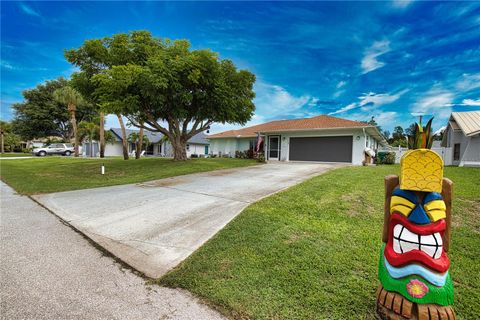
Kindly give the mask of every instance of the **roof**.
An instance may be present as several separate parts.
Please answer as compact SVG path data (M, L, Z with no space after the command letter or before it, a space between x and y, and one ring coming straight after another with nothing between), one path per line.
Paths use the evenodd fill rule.
M480 110L475 111L461 112L452 112L450 120L454 119L456 123L466 136L472 136L480 134Z
M322 115L310 118L286 120L278 120L236 130L231 130L208 136L211 139L233 137L255 137L258 133L275 132L299 130L318 129L352 128L361 128L370 127L370 125L361 122L338 118L326 115Z
M207 135L203 132L201 132L194 136L188 140L188 143L197 144L203 144L208 145L209 143L207 139ZM158 143L162 139L164 135L162 133L158 132L153 132L145 130L144 132L144 136L146 136L151 143ZM122 141L122 136L121 129L119 128L111 128L110 130L113 132L115 137L116 141ZM132 133L138 133L139 131L140 130L126 129L126 133L127 137Z

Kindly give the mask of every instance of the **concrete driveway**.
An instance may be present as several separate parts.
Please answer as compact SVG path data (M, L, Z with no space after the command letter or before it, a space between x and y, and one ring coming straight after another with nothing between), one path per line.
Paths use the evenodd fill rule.
M153 278L158 278L177 265L221 229L248 205L266 196L296 184L308 178L322 173L341 164L299 163L270 163L262 166L231 169L181 176L143 183L39 195L32 197L37 201L99 244L107 250L134 268Z

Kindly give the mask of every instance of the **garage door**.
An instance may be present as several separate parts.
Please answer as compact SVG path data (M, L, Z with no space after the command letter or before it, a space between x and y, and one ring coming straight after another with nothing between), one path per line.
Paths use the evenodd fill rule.
M289 155L289 159L293 161L314 161L337 162L352 162L352 150L353 136L340 136L338 137L308 137L290 138Z

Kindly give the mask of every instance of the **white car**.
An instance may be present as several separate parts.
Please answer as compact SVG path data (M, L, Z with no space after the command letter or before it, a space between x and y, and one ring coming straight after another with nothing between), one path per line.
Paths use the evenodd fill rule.
M34 148L33 150L33 154L37 156L43 156L57 154L61 155L70 156L73 152L74 154L74 148L72 144L68 143L54 143L38 148Z

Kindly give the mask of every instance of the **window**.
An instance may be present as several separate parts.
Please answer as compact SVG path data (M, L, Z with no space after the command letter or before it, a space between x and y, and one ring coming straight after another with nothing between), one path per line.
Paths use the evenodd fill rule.
M256 139L250 139L249 144L249 150L254 150L256 146Z
M455 161L461 160L460 159L460 144L458 143L456 144L454 144L453 159Z
M161 143L157 145L157 153L160 154L161 154L162 150L162 144Z
M190 150L190 146L188 143L186 146L186 150L189 151Z

